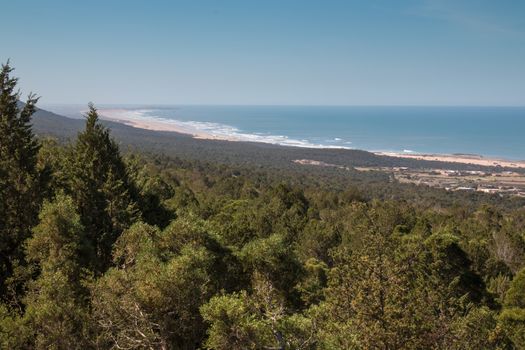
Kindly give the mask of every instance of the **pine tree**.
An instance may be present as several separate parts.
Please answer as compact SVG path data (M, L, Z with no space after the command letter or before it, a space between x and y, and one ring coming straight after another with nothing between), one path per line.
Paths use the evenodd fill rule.
M16 89L18 79L10 76L13 69L8 62L0 69L0 299L13 301L16 285L10 282L13 272L23 261L23 251L20 244L30 236L31 227L35 225L41 201L39 188L40 178L37 168L37 157L39 145L31 129L31 117L35 111L38 98L31 94L22 108L19 100L20 94Z
M35 264L40 272L39 277L29 283L29 291L25 299L26 311L23 322L31 332L30 338L31 348L42 349L79 349L84 348L83 339L88 326L87 299L89 295L84 281L89 274L82 267L85 259L89 254L90 247L84 236L84 231L78 214L70 197L59 194L53 202L45 203L39 217L41 222L34 228L34 236L27 241L26 252L28 261Z
M109 130L101 124L95 107L90 103L87 116L85 130L79 134L75 148L72 162L70 191L79 210L82 222L86 230L88 238L95 249L96 257L93 267L98 271L104 271L110 265L112 245L121 233L141 216L134 200L135 189L128 175L128 171L119 151L118 145L110 136Z
M522 349L525 347L525 269L523 269L517 273L513 280L510 288L505 296L503 312L500 315L500 322L502 327L517 348Z

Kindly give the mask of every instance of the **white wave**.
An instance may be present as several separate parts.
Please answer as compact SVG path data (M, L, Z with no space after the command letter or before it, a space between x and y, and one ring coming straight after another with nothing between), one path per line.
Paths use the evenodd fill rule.
M220 139L235 141L257 142L288 146L311 148L351 149L350 147L335 145L327 145L313 142L303 139L301 140L290 138L284 135L272 135L261 133L250 133L244 132L233 126L213 122L191 121L184 121L156 116L152 114L156 111L143 109L137 110L116 109L110 110L99 110L100 116L117 121L127 122L135 126L143 125L149 122L153 125L164 126L164 130L170 130L193 135L201 138ZM156 129L150 126L149 129Z

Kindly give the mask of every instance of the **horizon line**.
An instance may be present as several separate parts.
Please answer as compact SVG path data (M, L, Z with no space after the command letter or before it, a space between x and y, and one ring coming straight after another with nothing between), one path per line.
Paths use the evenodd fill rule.
M127 106L144 107L148 106L169 107L198 106L221 107L417 107L448 108L452 107L457 108L525 108L525 104L521 105L486 105L464 104L261 104L223 103L99 103L95 102L77 103L51 102L39 103L42 106L86 106L90 103L92 103L96 106Z

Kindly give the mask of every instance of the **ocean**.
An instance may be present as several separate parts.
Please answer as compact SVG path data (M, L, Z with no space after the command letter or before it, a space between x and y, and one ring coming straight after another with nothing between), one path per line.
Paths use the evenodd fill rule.
M302 147L362 149L372 151L407 153L472 154L518 160L525 160L525 107L374 107L324 106L150 106L143 107L117 106L101 106L101 108L123 108L128 111L131 119L149 120L166 123L218 137L232 137L236 139Z

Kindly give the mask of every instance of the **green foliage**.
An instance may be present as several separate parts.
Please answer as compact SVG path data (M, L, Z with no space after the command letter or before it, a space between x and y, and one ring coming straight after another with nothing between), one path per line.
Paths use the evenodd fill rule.
M206 346L211 349L223 350L230 349L259 349L261 344L270 344L274 341L271 331L265 322L261 318L257 317L258 313L250 302L250 298L245 291L237 294L213 297L210 302L201 308L201 312L205 320L211 324L209 331L209 336L206 342Z
M0 348L5 349L18 349L29 348L31 331L23 321L19 314L10 310L4 305L0 305Z
M311 305L319 303L324 298L324 290L327 286L327 282L329 269L325 263L314 258L309 258L304 264L304 269L305 271L303 279L299 282L296 288L301 296L301 298L306 305Z
M58 195L53 202L44 204L42 211L39 216L40 222L34 229L34 236L27 241L26 257L29 261L36 264L40 272L37 278L29 284L29 290L25 300L26 310L23 321L32 332L31 337L32 347L39 349L79 349L84 348L85 344L82 340L87 329L88 311L86 303L88 294L84 284L88 277L86 271L82 268L90 248L84 237L84 232L71 198L64 195Z
M172 227L161 233L157 228L138 222L121 235L115 245L114 258L118 266L109 270L97 282L92 291L93 315L100 335L97 341L99 345L122 348L152 348L171 346L184 349L193 349L202 339L205 329L198 310L217 290L211 277L216 259L213 252L200 245L191 238L187 241L184 237L172 237ZM174 238L179 241L172 242Z
M470 270L468 261L453 236L437 235L426 239L426 232L422 235L407 234L406 229L400 230L400 223L406 222L405 213L387 204L374 203L369 211L359 205L352 221L355 225L349 242L354 242L349 245L345 243L334 253L335 266L330 270L325 302L316 311L321 322L320 339L321 348L355 349L366 348L391 349L449 348L459 346L453 325L462 323L470 301L480 302L479 290L483 285L479 278Z
M82 223L95 250L96 258L94 262L97 271L104 271L110 265L112 245L121 233L140 217L140 212L134 199L135 189L129 178L126 166L120 155L118 146L110 137L109 131L99 121L97 112L93 105L90 105L90 109L86 117L86 128L78 137L74 150L70 168L69 192L73 198L80 212Z
M18 80L10 76L13 70L8 63L0 68L0 300L7 300L16 305L19 300L17 295L20 291L20 287L16 280L11 278L17 267L23 263L22 242L30 236L31 227L36 224L42 196L41 190L43 179L37 167L37 156L39 148L39 143L35 138L31 129L31 117L35 111L38 98L30 94L25 105L21 106L19 102L20 95L16 88Z
M213 151L203 146L199 161L169 157L158 154L122 154L92 105L87 115L85 127L72 145L49 139L36 141L29 124L36 100L32 95L23 107L18 101L15 79L9 77L12 68L4 64L0 76L0 348L13 349L200 349L525 349L525 212L520 201L390 183L383 175L339 169L320 169L294 165L291 160L304 158L314 150L247 147L213 141ZM387 161L356 150L349 159L337 152L317 154L332 157L331 164L346 158L353 165ZM195 140L178 136L172 139L184 148ZM238 165L248 155L253 155L257 166L251 161ZM225 162L205 163L215 157ZM149 142L162 142L161 135Z
M509 289L506 294L504 301L504 308L500 316L500 322L510 338L517 348L521 348L525 347L525 269L522 269L515 277Z
M480 307L471 309L466 316L460 318L451 326L454 333L454 343L450 345L452 349L510 349L514 348L512 343L497 324L497 312L486 307Z
M146 165L142 163L138 157L132 156L128 161L128 165L130 180L136 185L138 193L137 203L141 210L143 219L148 223L152 225L156 225L163 228L169 224L175 217L174 211L169 210L166 202L173 197L175 193L174 186L166 181L162 176Z
M288 246L284 237L278 234L274 234L269 237L262 239L256 239L245 245L239 254L244 266L251 274L256 273L262 274L270 280L275 288L284 293L288 296L290 302L295 303L299 303L297 291L292 288L298 283L303 271L301 264L292 250Z
M451 295L458 298L464 296L468 297L469 300L478 303L482 301L490 303L491 296L486 293L485 285L480 276L471 270L471 262L467 255L459 245L459 241L457 237L451 234L445 233L436 233L429 237L425 242L426 246L430 250L431 260L428 267L434 271L439 283L449 288Z
M213 297L208 303L201 307L201 313L210 326L208 332L209 336L205 344L208 349L313 349L315 344L313 321L300 314L288 314L282 297L273 287L271 282L260 274L255 274L253 282L253 291L251 296L245 291L232 294Z

